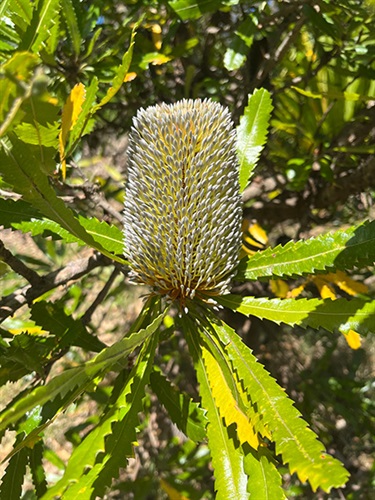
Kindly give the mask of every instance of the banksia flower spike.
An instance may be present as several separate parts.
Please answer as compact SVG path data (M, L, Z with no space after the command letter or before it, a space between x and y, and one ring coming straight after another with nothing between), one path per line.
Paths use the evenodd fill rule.
M235 146L236 135L228 110L211 100L181 100L173 105L162 104L139 110L134 120L129 139L128 177L126 187L124 226L126 254L131 266L133 281L149 285L156 294L163 295L185 307L187 300L197 298L211 302L215 296L226 293L235 268L238 263L241 244L241 222L242 214L238 178L238 165Z

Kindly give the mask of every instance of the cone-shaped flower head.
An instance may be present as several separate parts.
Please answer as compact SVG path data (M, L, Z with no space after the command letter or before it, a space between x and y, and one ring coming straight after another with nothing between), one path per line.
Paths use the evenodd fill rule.
M124 220L125 250L132 269L133 280L151 286L154 292L178 301L183 306L187 299L198 297L205 300L226 292L239 258L241 243L241 221L242 215L238 176L238 165L235 146L235 131L228 110L211 100L181 100L173 105L162 104L139 110L134 120L129 139L129 157Z

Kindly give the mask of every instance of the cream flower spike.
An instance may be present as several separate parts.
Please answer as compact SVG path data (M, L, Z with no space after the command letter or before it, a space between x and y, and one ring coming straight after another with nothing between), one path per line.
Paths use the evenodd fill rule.
M216 296L226 293L238 262L241 245L241 228L242 212L238 178L238 162L236 154L236 133L228 110L221 105L210 100L181 100L173 105L162 104L140 109L134 119L129 139L129 156L124 218L125 252L130 263L132 280L152 287L153 293L163 295L185 307L187 300L196 297L209 302Z

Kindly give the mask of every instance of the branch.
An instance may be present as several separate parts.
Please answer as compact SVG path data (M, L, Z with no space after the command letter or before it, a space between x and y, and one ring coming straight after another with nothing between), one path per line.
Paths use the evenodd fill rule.
M287 220L294 220L300 222L306 217L312 218L311 211L315 208L325 208L335 212L337 204L346 202L350 196L360 195L375 189L375 158L369 155L356 169L348 172L343 172L331 182L325 182L310 176L310 182L305 191L301 192L294 192L284 188L282 194L276 198L271 200L263 200L257 201L250 207L244 209L244 215L262 222L263 225L268 225L273 226L278 223ZM249 199L245 190L244 193L245 202Z
M91 182L86 178L77 164L70 160L70 165L74 167L80 174L84 181L83 185L71 186L71 188L82 191L88 199L92 201L96 206L100 206L103 210L105 212L109 214L123 224L123 216L115 209L108 202L105 198L99 187Z
M100 291L96 298L91 305L86 311L84 315L82 316L81 320L85 326L87 324L90 322L92 315L98 306L99 306L106 296L114 281L120 271L118 267L115 268L108 280Z
M104 197L103 194L99 194L98 192L93 192L91 195L91 199L95 204L99 206L106 212L123 224L123 216L108 203Z
M0 259L8 265L14 271L18 274L24 277L31 285L36 286L40 285L42 278L33 270L28 267L19 259L12 254L5 246L2 240L0 240Z
M317 208L325 208L333 205L338 202L343 202L347 200L349 196L375 189L375 157L369 156L367 160L357 167L358 168L350 173L337 178L331 183L327 183L323 188L318 191L314 201L314 206Z
M329 62L337 56L339 52L338 47L325 54L318 62L317 66L307 71L303 74L295 77L287 81L285 81L283 85L278 88L274 90L274 95L285 92L285 90L292 86L296 86L302 82L306 84L318 74L320 70L326 66L328 66Z
M25 304L29 304L45 293L72 280L76 280L88 273L95 268L113 264L108 258L100 254L95 253L88 257L77 260L69 263L64 267L50 273L42 277L38 276L39 280L37 284L33 285L30 284L3 298L0 302L0 322L12 315Z
M0 195L2 198L9 199L18 200L22 198L22 195L21 195L17 193L6 190L0 189Z
M251 84L251 88L257 88L262 85L264 81L274 68L281 60L295 39L300 33L301 29L305 22L305 18L302 14L301 17L295 21L295 25L293 29L290 30L272 54L268 53L265 57L263 62L260 67L252 83ZM284 27L282 27L281 32L284 32Z

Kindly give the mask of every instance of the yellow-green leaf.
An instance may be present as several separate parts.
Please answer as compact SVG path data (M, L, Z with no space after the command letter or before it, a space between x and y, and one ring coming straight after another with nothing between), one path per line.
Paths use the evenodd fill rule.
M62 122L59 137L60 160L62 165L62 174L64 179L66 175L66 165L65 146L69 132L75 124L82 110L82 105L85 100L86 92L85 87L82 83L78 83L73 88L64 105L62 113Z
M355 296L360 294L364 294L368 293L368 287L364 283L358 282L353 279L346 274L342 271L338 271L335 273L328 273L325 278L338 286L342 290L351 296Z
M354 350L360 349L361 345L361 338L359 334L353 330L349 330L349 331L346 335L344 332L344 336L349 346L350 347Z
M241 409L233 395L231 390L228 386L224 375L214 356L210 353L211 352L202 345L202 355L206 368L207 375L215 402L220 414L225 420L228 427L232 424L236 424L238 437L241 444L248 442L256 450L259 445L259 440L253 426L248 417Z

